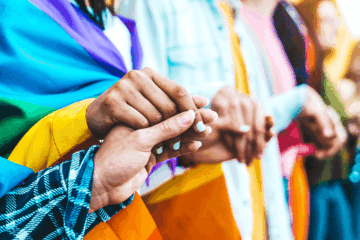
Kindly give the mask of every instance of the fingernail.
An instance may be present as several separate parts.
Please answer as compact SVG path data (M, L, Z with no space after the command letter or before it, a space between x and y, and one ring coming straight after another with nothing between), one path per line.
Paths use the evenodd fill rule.
M208 125L209 131L209 135L212 131L212 128L209 126Z
M198 122L196 126L198 131L201 132L205 131L206 128L203 122L201 121L199 122Z
M251 127L248 125L241 125L240 127L240 131L242 132L246 132L245 133L249 131L250 131Z
M215 113L215 117L214 121L218 119L218 113L217 112L213 112Z
M157 149L156 152L158 155L162 154L163 150L163 147L161 147Z
M190 111L185 112L178 117L178 122L179 120L180 124L184 125L188 125L195 117L195 112L192 110L188 110Z
M208 106L210 102L210 101L207 97L206 100L206 105L204 106Z
M173 149L177 151L178 150L180 149L180 141L176 142L173 146Z

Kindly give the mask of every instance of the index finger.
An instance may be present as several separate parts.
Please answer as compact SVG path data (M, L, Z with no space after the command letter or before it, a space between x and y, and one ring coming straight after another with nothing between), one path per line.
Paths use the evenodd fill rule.
M149 68L145 68L145 69L140 70L149 76L152 81L172 99L176 104L179 111L182 112L192 110L195 112L195 120L193 126L192 126L195 131L199 133L205 131L206 127L205 126L202 118L200 114L197 110L197 108L191 96L186 89L177 83L156 72Z

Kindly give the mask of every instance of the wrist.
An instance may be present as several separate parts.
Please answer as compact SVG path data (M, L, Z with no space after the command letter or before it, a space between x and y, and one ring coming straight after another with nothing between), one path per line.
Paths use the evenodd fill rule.
M90 205L89 213L93 212L106 206L110 204L109 201L109 197L108 192L102 180L103 180L104 174L101 174L101 167L97 166L96 165L95 160L94 162L94 169L93 176L92 189Z

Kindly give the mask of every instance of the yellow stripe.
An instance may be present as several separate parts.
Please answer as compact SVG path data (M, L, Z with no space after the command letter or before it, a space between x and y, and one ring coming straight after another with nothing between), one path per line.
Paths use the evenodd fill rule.
M159 188L152 192L146 204L154 204L171 198L178 195L188 192L197 188L223 175L221 164L210 165L204 164L198 166L195 168L190 170L179 176L176 176L175 178L164 184Z

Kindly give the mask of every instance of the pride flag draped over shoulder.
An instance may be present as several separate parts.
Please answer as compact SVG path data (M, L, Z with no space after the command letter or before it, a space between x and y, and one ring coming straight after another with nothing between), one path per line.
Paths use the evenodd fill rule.
M43 117L55 111L82 100L98 96L126 74L127 70L121 55L116 48L103 33L101 28L67 0L24 0L14 1L0 0L0 136L0 156L8 156L26 132ZM85 238L95 239L161 239L153 220L140 197L136 195L132 203L106 223L101 223L88 233ZM132 46L131 52L133 65L133 69L139 69L142 61L142 53L134 21L119 16L131 34ZM61 131L53 126L56 117L65 113L69 117L69 110L75 116L83 111L83 103L79 105L58 111L42 121L51 123L49 129ZM34 139L42 141L36 132L21 141L24 145L28 141L30 145ZM32 147L25 151L35 151ZM16 151L11 155L17 156ZM45 152L51 151L47 148Z
M55 110L62 108L72 103L91 97L98 96L113 84L127 72L123 59L117 49L103 33L101 28L89 19L85 14L65 0L31 0L10 1L0 0L0 35L2 40L0 47L0 100L1 112L0 133L1 139L0 152L2 156L9 154L24 133L35 123L44 116ZM139 69L142 58L142 53L135 26L134 21L119 17L128 28L132 36L132 58L134 65L134 69Z

